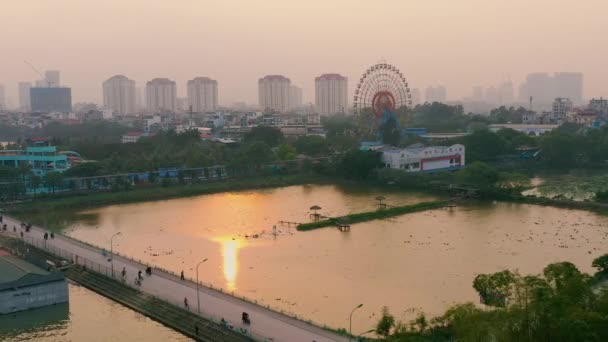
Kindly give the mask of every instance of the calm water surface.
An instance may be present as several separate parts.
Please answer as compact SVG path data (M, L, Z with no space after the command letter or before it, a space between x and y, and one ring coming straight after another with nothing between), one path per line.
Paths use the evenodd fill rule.
M0 341L8 342L27 341L55 342L72 341L97 341L101 342L112 341L116 342L145 341L190 341L192 340L144 316L86 289L76 285L69 284L70 303L21 312L11 315L0 315Z
M185 199L108 207L88 212L87 218L65 230L71 236L101 246L108 246L110 236L119 231L123 234L114 240L114 249L131 256L194 278L194 265L204 258L210 259L200 268L203 281L283 310L336 327L347 327L350 310L361 302L365 305L353 317L353 332L368 330L372 327L382 306L389 306L396 317L407 318L412 307L433 315L440 314L453 302L478 301L471 284L476 274L518 268L521 273L539 273L548 262L570 260L589 273L591 260L604 252L608 237L608 218L583 211L504 203L463 205L451 210L440 209L354 225L349 233L342 233L333 227L307 232L297 232L294 227L278 225L278 220L305 222L309 220L309 206L320 205L321 213L331 216L374 209L376 195L384 195L388 204L401 205L434 199L429 195L379 192L371 190L344 189L333 186L294 186L278 189L215 194ZM276 236L271 232L277 224Z

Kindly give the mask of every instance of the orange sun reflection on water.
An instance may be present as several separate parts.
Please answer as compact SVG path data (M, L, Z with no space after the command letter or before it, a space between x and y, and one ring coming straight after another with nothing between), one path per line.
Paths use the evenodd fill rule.
M216 240L221 244L221 250L223 261L223 271L226 282L227 289L230 291L236 290L236 280L238 272L238 250L244 246L244 241L238 240L234 240L230 238L221 238Z

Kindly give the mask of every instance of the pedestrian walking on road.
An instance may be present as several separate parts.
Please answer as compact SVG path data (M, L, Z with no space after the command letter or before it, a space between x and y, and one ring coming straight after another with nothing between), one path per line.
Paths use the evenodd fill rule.
M197 337L199 333L199 328L197 323L195 323L195 333Z
M44 236L44 240L48 240L48 233L45 233Z
M185 296L184 300L184 304L185 308L189 310L189 306L187 298Z
M125 278L126 276L126 269L127 268L123 267L122 272L122 277Z
M54 234L52 231L50 234L51 239L54 239Z
M138 279L141 280L143 279L142 272L140 269L138 272Z
M185 280L184 273L183 269L181 272L180 278L182 281Z

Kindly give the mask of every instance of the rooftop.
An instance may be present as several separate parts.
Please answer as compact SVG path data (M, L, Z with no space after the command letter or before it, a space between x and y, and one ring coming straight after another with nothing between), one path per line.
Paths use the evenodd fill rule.
M322 74L322 75L316 78L316 80L347 80L347 78L339 74L335 73L325 73L327 74Z
M290 81L290 79L282 75L267 75L260 79L259 78L259 82L263 81L264 80L272 81L273 80L286 81Z
M49 272L24 260L15 257L0 249L0 291L12 288L30 286L45 283L52 281L63 279L63 274L59 272Z

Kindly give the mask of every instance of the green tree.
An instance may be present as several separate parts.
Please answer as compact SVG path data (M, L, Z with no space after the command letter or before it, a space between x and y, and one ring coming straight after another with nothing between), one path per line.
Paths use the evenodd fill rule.
M103 167L100 163L96 162L84 162L68 169L65 173L65 177L91 177L101 175Z
M382 307L381 317L377 324L375 332L379 335L386 338L390 335L391 331L395 325L395 319L393 315L389 313L388 307Z
M40 186L42 183L42 178L36 175L32 175L30 178L30 184L32 188L34 191L34 195L36 195L37 190Z
M560 166L571 166L581 162L583 162L582 158L585 145L580 138L574 135L557 131L544 136L540 141L540 146L542 149L542 158L551 165Z
M237 157L233 162L237 165L242 166L247 166L245 165L253 166L272 161L274 159L274 155L269 145L261 141L256 141L247 144L241 148Z
M309 136L303 136L298 138L294 143L294 145L298 153L299 153L311 156L317 155L324 154L328 152L328 143L326 138L320 136L314 135Z
M55 194L55 190L62 185L64 179L64 175L62 173L58 172L50 172L45 175L44 179L44 183L46 187L51 188L52 194Z
M285 161L286 160L292 160L296 158L296 150L292 145L288 144L281 144L276 150L275 154L276 152L277 159Z
M478 187L483 188L490 188L495 186L500 179L500 175L498 171L489 165L482 162L474 162L463 169L457 172L457 178L458 182L465 185L469 185Z
M31 173L31 169L32 169L30 164L26 162L20 162L19 165L18 170L22 181L25 181L26 177Z
M503 138L496 134L487 130L479 130L462 138L461 141L466 149L466 162L471 163L475 161L487 161L495 159L498 156L508 152L508 144Z
M0 167L0 179L4 180L5 181L13 181L17 179L19 175L19 170L15 168L5 167Z
M266 144L271 147L277 146L285 140L282 132L278 128L266 126L259 126L251 128L251 131L244 135L244 141L247 143L258 142L262 142Z
M377 168L380 167L380 157L379 153L372 151L363 151L356 149L358 150L352 150L344 154L341 161L338 166L338 171L347 178L364 180L371 178Z
M516 278L514 274L507 270L491 274L479 274L474 280L473 287L479 294L484 304L491 306L502 307L506 307L508 299L511 295Z
M594 197L595 201L600 202L608 203L608 190L606 191L597 191Z
M592 267L597 268L599 273L608 274L608 254L605 254L601 256L594 259L592 263Z
M356 126L351 116L341 115L334 115L330 116L323 116L321 122L325 129L328 137L332 137L340 135L351 135L356 128Z

